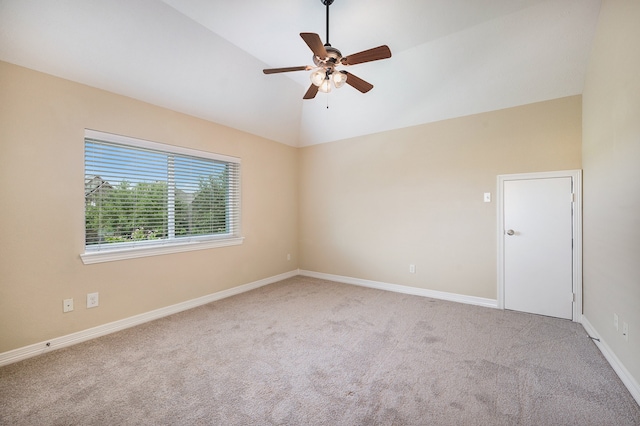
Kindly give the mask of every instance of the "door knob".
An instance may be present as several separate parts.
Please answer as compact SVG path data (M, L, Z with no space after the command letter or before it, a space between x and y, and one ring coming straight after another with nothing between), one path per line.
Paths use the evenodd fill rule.
M507 236L508 235L511 236L515 234L514 230L510 229L506 231Z

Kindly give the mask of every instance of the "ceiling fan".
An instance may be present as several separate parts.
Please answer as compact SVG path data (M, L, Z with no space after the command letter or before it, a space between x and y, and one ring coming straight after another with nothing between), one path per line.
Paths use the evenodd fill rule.
M326 93L330 92L332 85L339 89L346 83L363 93L365 93L372 89L373 85L361 79L348 71L336 69L340 66L347 66L384 59L391 57L391 52L388 46L384 45L346 56L342 56L341 52L329 44L329 7L335 0L320 0L326 7L326 43L323 44L319 35L314 33L300 33L301 37L313 52L313 61L315 67L311 65L280 68L263 69L264 74L270 74L297 71L313 71L310 75L312 83L302 99L313 99L319 91Z

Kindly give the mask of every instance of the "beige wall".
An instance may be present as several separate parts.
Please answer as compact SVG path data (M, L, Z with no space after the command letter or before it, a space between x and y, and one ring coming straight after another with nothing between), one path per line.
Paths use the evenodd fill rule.
M110 322L297 269L297 149L255 136L117 95L0 62L0 266L0 353L6 351ZM240 157L242 161L243 245L84 266L79 256L84 246L84 206L83 133L87 128ZM84 305L88 292L100 292L100 307L88 310ZM74 298L75 311L62 314L62 300L66 298ZM292 261L286 261L287 252L292 254Z
M640 0L604 0L586 79L583 102L584 228L584 315L636 380L640 384L640 53ZM623 341L621 326L623 321L629 324L629 341ZM619 316L620 328L617 332L613 325L614 312Z
M581 168L581 97L571 97L310 147L296 149L206 121L26 69L0 62L0 239L0 353L297 269L301 269L480 297L496 299L496 175ZM242 157L244 245L84 266L78 255L83 251L83 128L98 130ZM100 308L87 310L83 305L87 292L100 292ZM72 313L62 314L63 298L74 298L77 307ZM483 192L492 192L492 203L483 203ZM416 264L416 274L408 274L408 264Z
M502 174L577 169L581 168L581 97L577 96L371 135L338 142L302 148L300 154L300 269L492 299L497 298L496 255L496 176ZM483 203L484 192L492 192L492 203ZM416 274L409 274L409 264L416 264Z

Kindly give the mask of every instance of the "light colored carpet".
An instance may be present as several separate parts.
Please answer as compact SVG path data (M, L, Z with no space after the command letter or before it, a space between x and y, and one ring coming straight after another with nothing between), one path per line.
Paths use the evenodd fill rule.
M640 408L579 324L551 318L466 305L370 289L304 277L297 277L107 336L0 368L0 423L8 425L186 425L193 424L238 425L640 425Z

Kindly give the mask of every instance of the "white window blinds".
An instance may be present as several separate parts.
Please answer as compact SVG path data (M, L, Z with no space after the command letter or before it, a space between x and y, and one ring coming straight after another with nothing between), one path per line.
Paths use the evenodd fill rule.
M224 156L87 130L85 136L85 252L196 242L214 239L240 238L240 162L238 158Z

